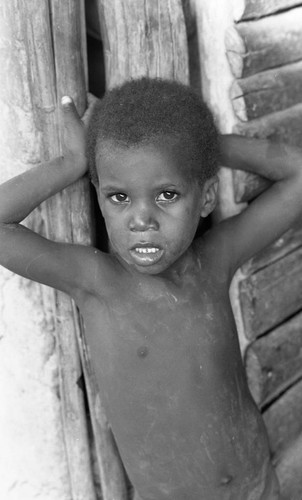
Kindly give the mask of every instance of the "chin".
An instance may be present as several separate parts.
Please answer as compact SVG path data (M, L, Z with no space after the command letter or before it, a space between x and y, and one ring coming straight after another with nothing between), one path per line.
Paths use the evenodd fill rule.
M144 266L134 265L130 267L132 267L138 272L141 274L150 275L158 275L166 271L170 266L166 266L156 265Z

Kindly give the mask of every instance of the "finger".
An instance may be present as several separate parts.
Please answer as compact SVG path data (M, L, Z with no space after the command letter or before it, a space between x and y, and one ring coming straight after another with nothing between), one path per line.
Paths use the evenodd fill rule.
M63 96L61 100L61 103L64 114L64 119L66 123L67 120L67 123L71 120L81 121L74 103L71 97L67 96Z
M97 98L91 94L88 94L88 107L85 112L82 118L82 120L86 128L88 127L89 123L95 107L100 101L101 100Z

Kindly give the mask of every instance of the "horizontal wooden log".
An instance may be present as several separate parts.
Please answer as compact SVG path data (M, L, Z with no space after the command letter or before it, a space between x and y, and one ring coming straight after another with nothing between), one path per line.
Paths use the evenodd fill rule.
M273 14L281 10L289 9L295 6L301 5L301 0L246 0L245 7L241 20L254 19L260 18L269 15Z
M302 313L299 313L291 319L283 324L267 335L256 340L247 348L245 359L245 364L249 386L256 402L261 407L265 407L273 400L297 381L302 378Z
M277 141L285 142L291 145L298 146L302 145L302 104L298 104L285 110L274 113L245 123L241 122L236 125L233 131L239 134L246 135L247 137L266 138Z
M302 59L302 6L289 11L257 20L239 23L234 27L229 28L225 37L225 42L227 54L231 70L236 78L244 78L259 72L273 68L282 66Z
M299 220L296 224L271 245L266 248L257 254L245 264L242 268L244 274L249 275L253 274L260 269L272 264L274 262L288 254L298 248L302 245L302 220Z
M247 338L251 340L280 324L280 323L300 309L302 305L302 249L300 246L297 250L243 280L239 283L240 297L240 304L245 331Z
M271 449L276 461L278 460L278 456L302 433L302 380L292 387L277 400L274 404L270 406L268 410L263 413L263 417L267 428Z
M302 78L302 61L269 70L241 79L235 80L230 90L230 94L234 110L239 119L245 121L257 118L278 111L288 108L302 102L302 88L301 84Z
M276 470L280 485L281 488L282 498L286 499L299 500L302 498L302 476L301 472L302 456L302 434L300 434L297 439L292 442L277 459Z

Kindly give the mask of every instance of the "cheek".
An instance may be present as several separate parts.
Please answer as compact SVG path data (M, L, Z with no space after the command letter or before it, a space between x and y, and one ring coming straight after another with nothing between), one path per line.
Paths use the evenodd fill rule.
M166 235L170 242L170 250L174 255L178 255L183 252L189 247L193 240L198 226L199 218L196 221L196 217L195 213L188 209L186 213L183 212L180 217L176 220L170 226L170 230L166 230Z
M125 240L125 231L123 217L121 216L113 216L109 214L104 211L103 214L104 219L108 237L110 241L114 246L116 248L120 246Z
M181 230L186 234L192 232L194 233L198 225L200 218L200 213L198 205L190 203L183 207L179 212L180 213L175 213L175 222L174 227L178 226L178 231Z
M180 247L182 245L187 246L191 243L194 238L195 234L197 230L200 219L200 215L198 209L196 209L196 206L188 205L179 216L173 225L173 230L175 237L178 239Z

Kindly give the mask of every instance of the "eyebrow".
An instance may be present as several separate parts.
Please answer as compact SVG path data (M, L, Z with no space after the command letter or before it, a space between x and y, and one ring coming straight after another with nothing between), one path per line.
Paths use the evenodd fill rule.
M159 191L183 189L187 186L187 182L181 182L177 184L176 184L172 182L171 183L167 181L157 185L152 188L156 191ZM101 191L105 193L112 192L123 192L128 190L126 189L117 184L115 185L110 184L106 184L102 185L100 182L100 187Z
M114 191L123 191L123 189L120 189L118 185L104 185L100 185L100 189L103 191L109 192Z
M185 182L181 182L177 184L176 184L172 182L171 183L167 182L162 184L161 184L155 187L157 188L154 189L161 190L177 189L186 188L184 187L188 184Z

